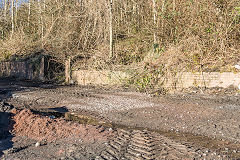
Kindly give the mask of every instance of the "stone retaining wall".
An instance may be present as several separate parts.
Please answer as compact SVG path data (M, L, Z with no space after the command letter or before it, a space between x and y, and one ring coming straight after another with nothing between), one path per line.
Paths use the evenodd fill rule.
M200 72L194 73L189 72L185 72L180 76L179 77L177 85L177 88L186 88L194 86L205 87L211 88L214 87L221 87L226 88L230 86L233 86L238 87L240 83L240 73L226 72L221 73L219 72L208 72L198 73Z
M119 71L105 71L87 70L80 70L78 71L72 71L72 80L76 82L80 85L90 85L88 84L96 85L100 85L117 84L122 83L126 78L130 76L127 73Z
M221 87L226 88L230 86L234 86L237 87L240 83L240 73L224 72L223 73L217 72L204 72L202 73L198 72L194 73L188 72L183 72L173 79L169 79L169 80L165 82L165 87L170 88L175 88L177 89L193 87L206 87L210 88L215 87ZM90 85L88 84L97 85L118 84L122 82L127 78L132 76L125 72L115 71L94 71L84 70L80 70L78 71L73 71L72 74L72 79L80 85Z
M31 63L27 61L14 61L4 62L0 62L0 77L13 77L21 79L27 79L34 80L38 79L39 80L43 80L44 78L44 58L43 58L38 62Z

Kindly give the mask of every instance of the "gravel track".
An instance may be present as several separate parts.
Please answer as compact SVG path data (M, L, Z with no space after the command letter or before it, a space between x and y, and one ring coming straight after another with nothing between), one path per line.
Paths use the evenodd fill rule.
M35 111L44 112L61 111L73 113L80 116L89 116L101 121L105 121L114 124L116 131L104 146L91 143L89 148L97 148L96 154L92 154L91 149L83 151L73 151L70 159L81 159L80 154L86 153L88 158L103 159L236 159L240 158L240 100L240 95L231 92L224 94L207 93L203 94L195 93L185 93L154 97L144 94L133 92L125 92L116 89L112 90L100 88L77 86L34 85L18 83L13 86L14 82L9 83L0 81L0 89L4 91L0 93L0 98L5 99L10 104L22 109L28 108ZM17 157L32 157L31 153L38 154L35 150L35 148L31 146L11 154ZM52 152L48 154L53 158L62 158L54 156L54 145L57 143L43 145L41 150ZM174 136L168 136L157 131L163 131L167 133L173 133ZM100 126L99 131L112 130L112 128L105 128ZM118 129L120 126L127 126L135 129ZM61 145L65 144L70 146L74 143L64 141ZM23 142L15 141L13 147ZM84 144L76 142L77 148ZM70 156L62 155L66 160ZM186 139L186 133L191 137ZM44 157L48 159L45 155L38 155ZM68 152L66 148L63 152Z

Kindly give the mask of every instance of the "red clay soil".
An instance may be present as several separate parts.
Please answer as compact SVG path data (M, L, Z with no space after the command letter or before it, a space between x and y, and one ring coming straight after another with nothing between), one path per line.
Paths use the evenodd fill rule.
M102 129L95 126L88 125L84 125L72 122L68 122L63 119L53 119L39 115L33 114L30 110L26 109L22 110L17 110L15 109L11 112L14 114L13 118L12 118L15 123L13 126L13 130L12 132L17 136L25 136L31 139L38 140L36 141L43 142L41 141L51 142L55 141L59 139L68 138L78 138L82 140L83 142L90 143L98 141L105 141L107 138L111 133L111 132L104 130L106 131L101 131Z

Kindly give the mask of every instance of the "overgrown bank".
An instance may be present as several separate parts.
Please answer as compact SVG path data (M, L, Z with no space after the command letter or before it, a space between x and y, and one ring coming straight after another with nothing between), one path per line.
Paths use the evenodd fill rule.
M120 1L116 0L111 4L106 0L90 1L85 0L77 1L66 1L62 0L56 1L45 0L43 1L30 1L19 6L11 7L11 0L1 9L0 32L1 30L0 47L0 59L7 59L16 54L24 55L33 53L42 50L46 53L56 57L56 61L63 63L68 59L73 59L72 63L73 69L86 68L103 69L132 68L139 78L134 78L133 84L140 83L137 81L144 81L145 85L151 88L158 79L156 75L167 76L172 76L181 71L235 71L232 66L239 61L240 45L240 2L237 0L191 0L147 1L141 0L136 2L129 0ZM110 23L112 19L112 25L115 58L110 59L109 55ZM109 10L111 5L113 18L111 19Z

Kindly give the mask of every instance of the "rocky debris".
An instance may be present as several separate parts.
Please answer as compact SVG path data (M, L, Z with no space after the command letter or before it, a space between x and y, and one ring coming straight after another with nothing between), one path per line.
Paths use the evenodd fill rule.
M19 152L20 151L23 149L27 148L25 147L13 147L9 149L3 151L4 154L6 155Z
M35 147L39 147L41 145L40 142L37 142L35 145Z
M14 107L14 106L3 101L1 101L0 104L0 112L10 112Z

